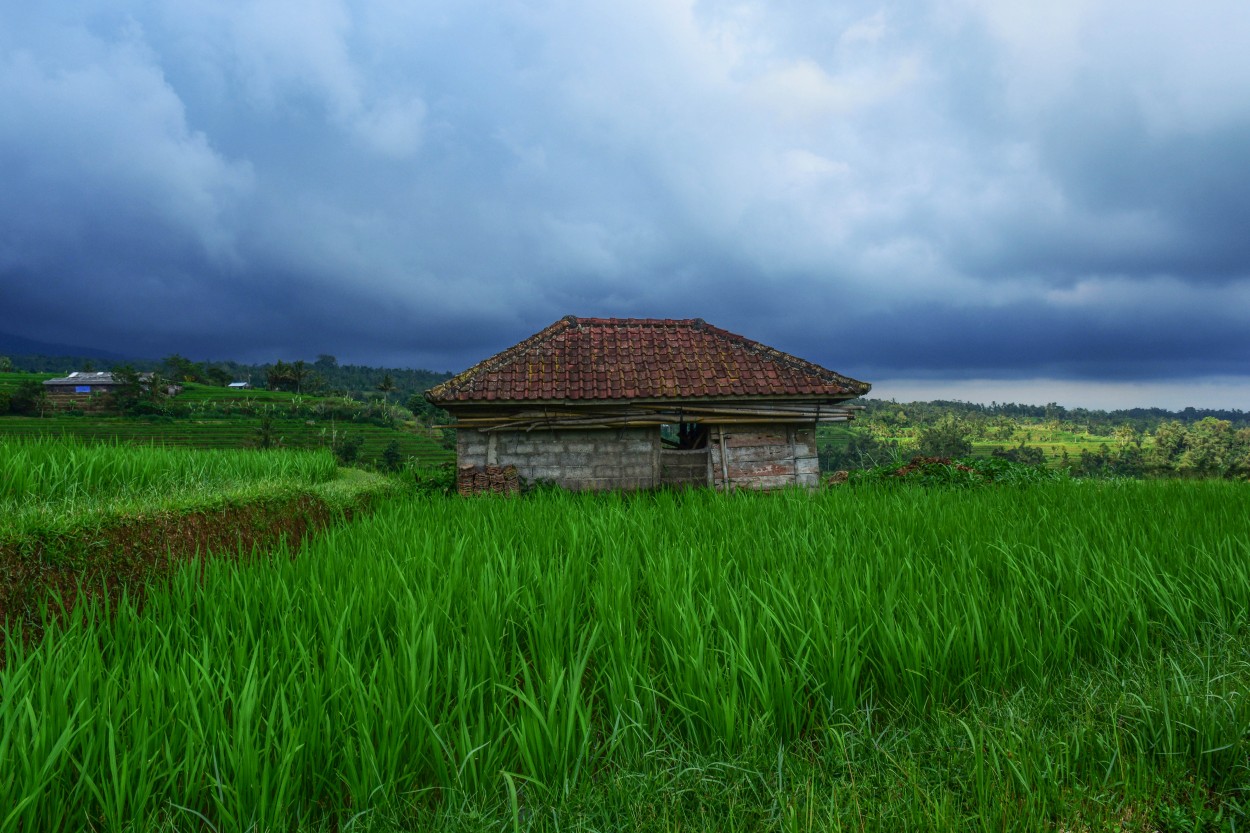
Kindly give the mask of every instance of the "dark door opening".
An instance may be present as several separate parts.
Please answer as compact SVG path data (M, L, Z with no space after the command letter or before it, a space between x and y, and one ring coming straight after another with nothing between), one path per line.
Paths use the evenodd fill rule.
M662 449L660 455L660 482L667 486L707 486L710 482L710 465L709 430L705 425L681 422L675 425L664 425L661 431Z

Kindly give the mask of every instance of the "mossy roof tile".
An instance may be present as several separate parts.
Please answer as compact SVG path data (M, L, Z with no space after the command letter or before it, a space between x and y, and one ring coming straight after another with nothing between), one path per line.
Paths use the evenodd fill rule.
M428 391L427 397L437 404L566 400L680 399L731 395L764 398L807 396L844 399L865 394L871 386L760 343L710 325L699 319L614 319L565 317L529 338Z

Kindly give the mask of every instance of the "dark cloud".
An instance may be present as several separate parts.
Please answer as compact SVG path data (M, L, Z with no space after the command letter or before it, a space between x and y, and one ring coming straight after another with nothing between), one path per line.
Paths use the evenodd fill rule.
M1250 282L1250 62L1242 48L1250 27L1233 0L1179 13L1118 0L1027 7L970 0L888 3L871 10L808 2L581 4L364 4L342 1L110 6L83 1L0 11L0 332L137 353L265 360L332 352L344 360L458 368L503 348L565 314L700 317L856 375L1140 380L1245 373Z

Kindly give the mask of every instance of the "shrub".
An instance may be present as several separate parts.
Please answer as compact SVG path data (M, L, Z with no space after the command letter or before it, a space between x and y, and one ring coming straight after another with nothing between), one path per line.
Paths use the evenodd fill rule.
M1045 461L1043 450L1039 447L1025 445L1022 441L1016 448L996 448L992 450L991 455L996 458L1004 459L1013 462L1039 466L1043 465Z
M969 438L970 430L965 422L950 413L931 425L923 427L919 432L917 449L922 457L962 457L971 453L972 445Z
M393 472L398 471L402 466L404 458L397 440L391 440L382 453L381 458L381 468L386 471Z
M9 408L14 414L31 415L40 415L47 408L48 396L42 383L32 380L27 380L20 383L10 395Z
M861 469L887 464L893 460L898 452L895 444L880 441L870 433L862 430L848 429L850 439L842 446L827 444L818 450L821 470L827 472L850 469Z
M364 440L363 436L343 434L335 437L330 447L340 465L349 465L357 461Z
M456 468L453 463L448 462L435 467L420 468L413 471L415 491L419 494L434 496L448 496L456 493Z
M1015 485L1060 480L1067 477L1065 472L1051 471L1041 467L1005 459L1001 457L952 459L945 457L929 457L917 456L903 466L879 466L863 472L852 472L847 480L852 484L906 482L929 486L973 487L991 484Z

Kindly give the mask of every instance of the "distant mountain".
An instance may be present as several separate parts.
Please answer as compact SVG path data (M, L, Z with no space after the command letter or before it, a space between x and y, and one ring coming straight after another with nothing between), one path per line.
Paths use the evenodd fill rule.
M29 356L87 358L115 362L127 361L131 358L118 353L90 347L45 342L0 332L0 354L12 357Z

